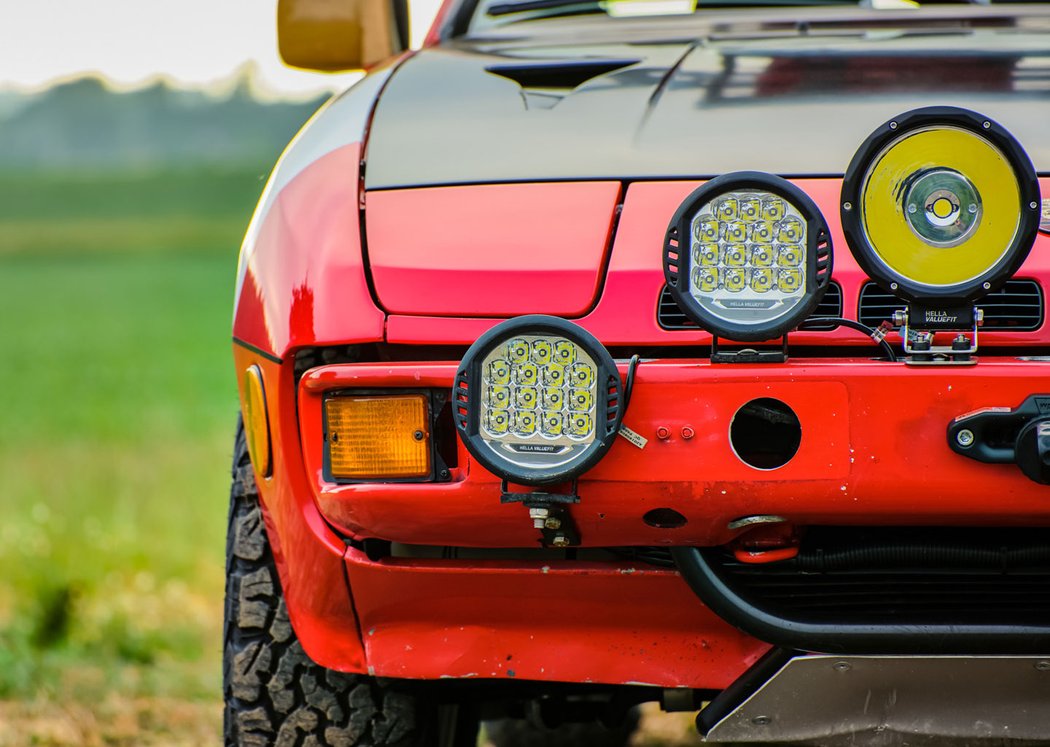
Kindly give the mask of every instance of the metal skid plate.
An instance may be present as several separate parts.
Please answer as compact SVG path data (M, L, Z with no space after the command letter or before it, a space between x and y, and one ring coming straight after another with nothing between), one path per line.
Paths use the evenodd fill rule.
M813 655L793 658L735 709L711 727L705 737L708 743L764 743L832 746L1050 744L1050 657L874 657Z

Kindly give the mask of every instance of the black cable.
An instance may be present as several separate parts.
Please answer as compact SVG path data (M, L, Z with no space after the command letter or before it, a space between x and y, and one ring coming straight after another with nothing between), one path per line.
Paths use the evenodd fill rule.
M625 415L630 401L633 389L636 371L638 365L640 361L640 356L636 354L630 358L628 366L624 388L624 399L623 410Z
M884 333L881 328L877 329L854 320L838 317L817 317L805 321L798 327L799 331L804 331L808 328L832 326L832 329L842 326L850 328L864 333L880 345L887 358L891 362L896 362L897 358L892 348L884 338Z

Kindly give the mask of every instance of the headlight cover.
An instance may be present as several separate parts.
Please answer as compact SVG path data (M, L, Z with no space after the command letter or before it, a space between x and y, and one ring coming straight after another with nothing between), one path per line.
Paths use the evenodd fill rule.
M930 107L907 112L885 123L869 136L852 160L843 183L840 207L843 229L849 246L863 270L886 290L909 302L971 302L1002 285L1020 266L1030 250L1038 228L1040 208L1039 187L1031 161L1013 137L997 123L977 113L954 107Z
M528 485L550 484L573 479L592 467L606 452L616 436L622 414L622 386L616 366L607 350L590 334L571 322L544 315L528 315L503 322L480 337L466 352L458 371L453 392L455 423L470 454L489 471L511 482Z
M782 178L758 172L736 172L715 178L698 188L684 201L672 219L664 241L664 276L676 302L689 317L711 333L737 341L758 341L779 338L799 324L813 311L826 289L832 270L832 247L827 225L815 204L801 190Z

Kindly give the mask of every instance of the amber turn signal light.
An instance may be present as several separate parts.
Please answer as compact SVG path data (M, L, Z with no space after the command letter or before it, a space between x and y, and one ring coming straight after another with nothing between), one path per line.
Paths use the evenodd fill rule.
M431 447L427 396L420 394L403 395L334 395L325 400L326 471L332 479L369 480L427 478L431 471Z
M247 447L252 464L259 476L268 477L271 472L271 446L265 393L261 371L258 366L254 365L246 369L243 376L243 418Z

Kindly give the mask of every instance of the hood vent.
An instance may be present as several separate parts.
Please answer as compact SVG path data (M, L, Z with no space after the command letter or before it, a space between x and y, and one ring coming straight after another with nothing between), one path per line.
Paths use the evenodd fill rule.
M1040 285L1032 280L1008 280L1002 288L984 297L977 304L985 313L982 331L1034 331L1043 324L1043 299ZM894 311L905 308L903 302L869 281L861 289L858 313L858 321L875 328L884 321L892 320Z
M490 66L486 68L487 72L513 81L521 87L526 109L549 109L586 82L638 63L639 59L597 60L584 59L565 61L540 61Z

